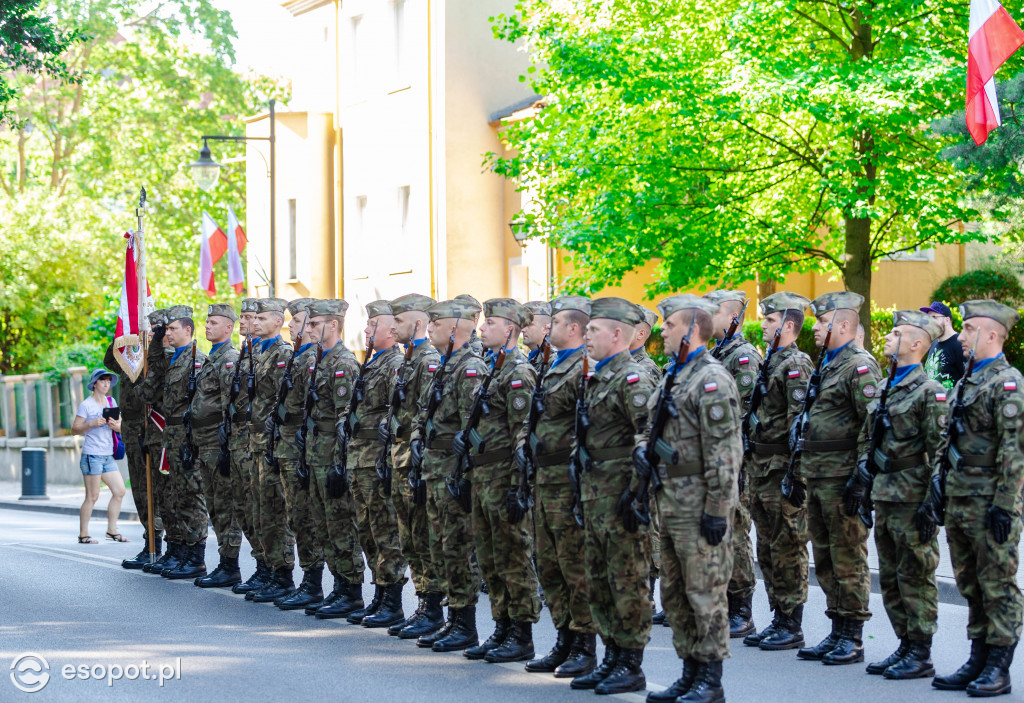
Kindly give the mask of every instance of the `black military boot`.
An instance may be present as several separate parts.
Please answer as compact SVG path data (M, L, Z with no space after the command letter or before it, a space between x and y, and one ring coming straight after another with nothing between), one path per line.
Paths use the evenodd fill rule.
M403 583L396 583L385 586L381 603L375 612L364 617L361 624L365 627L374 628L389 627L405 620L402 602Z
M901 639L898 648L886 658L880 661L869 663L866 668L866 673L873 675L882 675L885 670L899 662L908 652L910 645L910 641L906 639Z
M457 610L454 615L449 616L455 623L448 635L434 642L431 648L433 652L447 652L463 650L469 647L477 645L479 641L476 625L476 605L471 605Z
M576 677L570 682L570 687L575 690L586 690L593 689L610 674L615 667L619 651L618 647L613 643L607 643L605 649L605 653L600 665L587 674Z
M194 579L207 576L205 561L206 542L200 542L185 548L187 557L184 561L180 562L178 566L172 570L165 570L161 575L165 578L173 580Z
M652 619L652 625L667 625L666 613L662 610L663 611L657 611L653 614Z
M968 661L952 674L947 676L936 676L932 682L932 686L941 690L966 690L968 685L979 677L986 665L988 654L988 648L982 639L971 640L971 649Z
M822 662L827 665L841 665L862 662L864 658L864 653L862 637L863 621L844 618L842 630L834 648L822 657Z
M817 645L813 647L805 647L798 650L797 657L804 660L815 660L820 661L824 655L832 650L838 641L840 628L839 623L836 619L832 619L832 629L829 635L825 638Z
M409 617L399 621L389 627L387 631L389 636L397 636L405 627L418 621L422 616L424 608L424 600L423 595L417 592L418 603L415 611Z
M914 640L905 644L901 642L901 649L905 647L905 655L884 670L883 676L887 679L901 680L931 677L936 673L930 655L931 637L920 640Z
M779 624L779 620L780 616L777 610L772 621L767 627L759 632L755 630L744 637L743 644L752 647L757 647L763 639L772 636L775 632Z
M499 646L488 651L484 658L487 663L502 663L526 661L531 659L536 655L532 636L532 623L520 621L512 621L512 625L505 639Z
M591 673L597 667L596 652L596 635L592 633L586 633L576 632L567 660L556 668L554 674L554 678L577 678Z
M221 556L218 567L206 577L198 578L194 581L194 585L203 588L219 588L232 586L241 582L241 576L238 563L238 557L229 557Z
M149 562L149 540L146 539L142 550L134 557L122 561L122 568L133 570L142 570ZM155 553L158 558L160 557L162 548L161 540L158 536L155 543Z
M339 579L336 583L336 589L339 593L332 603L323 605L315 611L315 618L320 619L333 619L345 617L358 610L363 608L362 591L361 583L350 583Z
M553 647L544 657L528 661L525 666L526 672L541 673L553 673L569 656L574 637L572 631L566 627L557 629L557 638Z
M265 584L269 570L264 561L258 559L256 563L256 569L253 575L247 580L233 586L231 590L235 593L240 594L246 594L252 591L257 590Z
M166 573L175 570L183 564L188 561L191 551L189 547L183 543L175 543L175 550L171 557L167 562L162 569L154 569L152 573L157 573L162 576Z
M330 593L326 595L322 601L318 603L312 603L304 608L305 615L315 615L320 608L331 605L343 595L345 582L334 575L334 588Z
M737 596L728 596L729 638L736 638L744 637L749 634L756 632L755 626L752 620L752 596L747 596L745 599Z
M601 695L624 693L644 690L646 686L645 677L641 667L644 651L641 647L637 649L621 649L617 658L615 667L595 688L595 693Z
M802 647L805 642L801 627L802 623L803 605L795 607L791 616L777 611L773 625L773 629L764 636L758 644L759 648L766 651L778 651Z
M304 574L302 581L297 589L279 601L275 601L276 606L283 610L293 610L304 609L308 606L322 604L324 598L322 585L323 571L323 564L317 567L308 569Z
M177 542L168 541L166 545L167 547L166 552L155 562L151 564L147 562L141 569L146 573L151 573L160 574L162 570L170 565L172 568L177 565L178 561L179 549Z
M448 636L452 631L456 624L455 619L455 611L449 607L447 621L443 621L443 610L442 613L442 623L441 627L428 633L422 635L417 638L417 647L424 648L432 648L434 643Z
M725 699L724 692L721 681L722 671L722 661L703 663L697 679L687 693L679 699L679 703L724 703Z
M683 660L683 668L681 677L670 686L662 691L648 693L646 699L647 703L675 703L676 699L686 694L693 685L696 680L701 664L695 659L688 658Z
M1011 693L1011 687L1010 666L1012 662L1015 645L1007 647L989 647L985 666L980 675L966 687L967 695L973 697L991 697Z
M364 607L352 612L347 618L347 621L352 624L360 624L364 618L368 615L375 613L382 603L384 587L380 585L374 585L374 595L370 603Z
M440 605L442 594L436 593L426 593L423 597L423 611L419 619L406 625L398 634L399 639L420 639L424 637L429 637L443 629L445 625L443 610ZM432 646L432 642L428 645L418 645L421 646Z
M482 642L465 650L463 654L466 658L474 660L483 659L488 651L497 647L504 641L510 631L511 621L508 617L495 621L495 629L491 636Z
M274 571L271 579L258 591L253 596L251 600L256 603L272 603L277 599L289 594L295 589L291 567L285 566Z

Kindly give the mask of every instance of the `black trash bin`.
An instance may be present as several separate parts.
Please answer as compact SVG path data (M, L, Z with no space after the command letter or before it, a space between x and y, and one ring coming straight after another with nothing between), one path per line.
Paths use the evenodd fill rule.
M22 494L19 500L48 500L46 493L46 452L45 448L27 447L21 449L22 477Z

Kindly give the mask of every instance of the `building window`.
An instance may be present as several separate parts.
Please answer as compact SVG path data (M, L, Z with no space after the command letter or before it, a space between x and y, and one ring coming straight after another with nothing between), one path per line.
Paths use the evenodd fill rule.
M406 83L405 74L405 56L406 50L404 44L406 39L405 20L406 0L393 0L394 40L394 72L396 83L403 85Z
M371 243L366 241L368 198L364 195L354 197L354 220L353 225L354 239L348 240L353 244L352 249L355 261L364 262L363 255L368 255L372 247ZM358 275L354 276L354 280L366 280L369 276L364 268Z
M298 280L297 265L297 203L296 199L288 199L288 235L289 253L288 276L290 280Z
M351 63L351 87L353 92L357 95L361 94L362 79L361 74L361 64L363 60L363 53L362 38L363 32L362 23L363 19L362 15L358 15L351 18L351 44L352 48Z
M933 247L924 248L920 247L915 247L914 249L889 255L886 258L892 261L906 261L929 262L934 262L935 252Z
M390 275L412 273L412 253L415 247L410 234L410 223L409 218L410 196L411 190L409 185L398 187L397 192L394 244L393 249L394 254L391 260L391 268Z

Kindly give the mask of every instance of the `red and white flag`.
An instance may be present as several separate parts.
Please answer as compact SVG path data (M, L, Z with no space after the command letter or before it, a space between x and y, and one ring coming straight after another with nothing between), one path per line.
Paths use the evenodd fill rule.
M214 276L214 266L224 253L226 245L226 238L223 232L207 212L203 211L202 215L200 256L199 269L199 288L205 291L212 298L216 291Z
M989 133L1001 124L994 79L995 72L1014 52L1024 44L1024 33L997 0L971 0L969 28L969 43L966 100L966 125L973 139L978 146L985 142Z
M233 286L236 294L242 295L245 290L245 277L241 254L245 249L247 242L246 234L240 224L237 217L232 208L228 205L227 236L228 278L229 284Z
M155 309L147 280L146 285L146 296L143 311L139 310L139 291L140 283L138 279L137 261L138 253L136 249L134 232L126 232L124 237L128 240L125 257L124 277L121 288L119 306L113 346L115 360L132 382L136 381L143 367L143 353L140 337L140 323L141 315L147 315Z

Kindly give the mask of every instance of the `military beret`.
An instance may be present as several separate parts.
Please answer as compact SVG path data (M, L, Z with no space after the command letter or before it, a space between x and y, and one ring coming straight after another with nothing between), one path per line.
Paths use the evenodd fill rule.
M1010 307L991 299L966 301L958 306L963 320L975 317L985 317L995 320L1001 324L1009 331L1020 318L1019 312Z
M645 320L636 304L619 297L603 297L592 301L590 315L592 319L612 319L632 326L636 326Z
M261 298L257 300L257 307L256 312L258 313L275 312L284 314L288 304L286 300L278 298Z
M397 315L407 312L414 311L426 312L431 305L435 304L435 300L427 296L413 293L404 295L389 302L392 314Z
M300 312L305 312L310 304L316 300L313 298L301 298L290 301L287 305L286 309L290 315L294 316Z
M703 311L709 315L713 316L718 312L719 304L706 298L690 294L682 294L666 298L659 302L657 307L661 313L663 319L667 319L673 314L681 310L694 309Z
M864 301L864 297L859 294L848 291L842 291L823 294L815 299L810 304L811 310L815 317L819 318L828 312L840 309L850 309L858 313Z
M166 314L167 310L162 308L155 310L147 315L151 326L162 325L166 325L168 322Z
M766 296L759 304L762 314L766 316L776 312L784 312L790 310L795 310L802 313L810 304L809 299L796 293L784 291Z
M176 305L166 309L166 319L168 324L175 321L193 317L193 310L191 307L182 305Z
M454 299L435 303L428 308L427 312L431 321L435 322L442 319L462 319L475 321L481 309L479 306L470 303L465 300Z
M326 299L322 300L314 300L309 306L308 311L309 317L329 316L344 317L349 305L345 300L339 299Z
M552 311L550 303L543 301L529 301L523 305L532 315L537 316L537 315L548 316L552 316Z
M592 301L588 298L584 296L572 295L563 295L552 300L550 305L552 314L565 310L575 310L589 316L590 314Z
M454 297L454 300L458 301L462 301L470 304L476 306L478 310L477 315L482 308L481 303L477 299L470 295L466 294L459 294Z
M657 312L638 304L637 307L644 318L644 322L652 328L657 324L659 317Z
M516 300L508 298L496 298L485 301L483 305L483 310L485 317L499 317L510 321L521 328L529 324L531 318L531 314L527 308Z
M254 298L244 298L241 303L241 312L257 312L258 304L258 299Z
M368 303L365 307L369 319L380 315L392 315L393 311L388 300L377 300Z
M209 304L207 316L218 316L225 317L233 321L237 320L238 316L234 309L231 305L223 303L217 304Z
M940 337L942 333L942 326L928 315L918 310L901 310L895 312L893 318L893 327L904 325L909 325L917 327L925 331L930 336L930 341L934 341Z
M718 306L726 302L735 302L744 303L747 298L747 294L740 290L717 289L706 294L702 297Z

